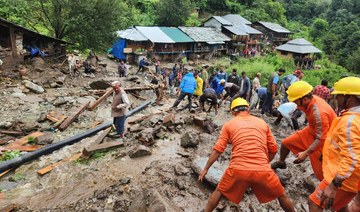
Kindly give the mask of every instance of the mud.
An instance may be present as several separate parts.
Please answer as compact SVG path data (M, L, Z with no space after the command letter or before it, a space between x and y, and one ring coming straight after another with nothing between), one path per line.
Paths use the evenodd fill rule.
M175 96L168 94L161 107L152 105L129 119L134 120L145 115L155 113L152 117L141 122L137 127L151 128L159 130L154 135L154 144L149 146L152 155L131 159L127 153L137 145L144 144L138 139L139 132L129 132L124 140L124 146L95 154L88 160L79 160L67 163L57 167L44 176L37 175L36 171L59 160L72 156L91 144L96 139L96 135L83 140L23 165L0 178L0 187L5 196L0 202L0 209L10 205L15 205L14 211L202 211L214 186L207 182L199 183L197 179L198 175L191 166L196 157L208 158L222 125L231 118L226 104L219 110L219 114L202 114L219 127L211 134L205 133L203 129L191 123L192 116L200 114L191 114L186 111L180 112L166 112L175 100ZM20 78L4 79L0 81L1 120L0 127L5 129L15 123L22 123L22 129L26 125L52 133L56 142L89 129L97 122L110 120L110 97L95 110L82 113L76 122L62 132L53 129L51 121L39 122L35 121L42 115L54 111L65 115L74 107L89 99L93 102L97 96L91 93L90 83L95 80L104 79L108 81L117 79L117 65L112 61L104 59L107 64L106 69L98 72L95 79L81 76L73 78L57 69L47 67L46 72L39 73L28 67L27 79L45 88L45 93L35 94L24 87ZM295 156L289 156L287 169L278 171L279 176L295 206L297 211L307 211L307 197L318 182L314 179L309 161L299 165L291 164ZM281 211L279 204L276 200L266 204L260 204L249 189L240 204L236 205L224 199L220 203L217 209L221 211ZM273 126L274 118L263 117L270 126L280 147L281 140L292 133L283 121L278 128ZM184 148L180 145L181 139L187 131L199 136L199 143L196 147ZM149 84L150 75L142 74L134 81L128 81L124 78L120 79L125 87ZM178 126L162 126L161 122L168 113L174 113L177 119L183 119ZM226 167L230 156L230 148L217 160L222 168ZM138 95L155 100L154 91L141 91ZM142 101L129 94L130 100L134 106L139 105ZM62 81L56 89L49 86L56 81ZM61 97L65 102L58 105L53 102ZM260 117L259 111L255 110L252 114ZM131 67L130 74L136 71L136 67ZM1 135L0 140L6 136ZM25 97L18 93L24 93Z

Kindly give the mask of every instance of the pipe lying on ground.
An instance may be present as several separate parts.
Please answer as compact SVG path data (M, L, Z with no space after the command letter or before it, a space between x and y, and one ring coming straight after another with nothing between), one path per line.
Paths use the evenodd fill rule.
M23 164L39 157L43 155L48 154L65 146L73 144L85 138L93 135L100 131L109 127L114 123L110 121L105 123L104 123L92 129L90 129L82 133L78 134L66 139L53 144L48 145L44 147L34 151L4 162L0 163L0 173L12 168L15 168ZM151 104L151 101L146 101L137 107L127 113L126 116L128 117L138 112L150 104Z

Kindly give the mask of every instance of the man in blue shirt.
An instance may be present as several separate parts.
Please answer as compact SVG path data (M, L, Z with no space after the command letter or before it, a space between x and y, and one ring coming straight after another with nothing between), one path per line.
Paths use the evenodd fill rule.
M217 72L217 77L219 80L224 79L226 82L227 78L227 74L226 71L225 71L223 66L221 65L220 64L220 69L218 73Z
M261 114L264 114L266 111L266 114L270 116L272 114L273 108L274 99L277 91L279 87L280 76L284 74L285 73L285 69L284 68L280 68L277 72L273 72L269 77L268 80L267 90L267 94L263 105L262 106Z
M192 104L192 97L197 86L196 81L192 73L188 71L187 71L181 80L179 88L181 92L179 96L172 106L173 109L177 109L176 108L183 99L187 96L189 102L187 106L181 109L182 110L188 108L190 112Z

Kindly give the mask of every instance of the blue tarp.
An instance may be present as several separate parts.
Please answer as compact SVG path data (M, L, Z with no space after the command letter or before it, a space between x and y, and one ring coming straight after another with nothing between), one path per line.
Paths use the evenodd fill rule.
M123 52L124 49L126 45L126 43L124 39L119 39L112 47L112 52L111 52L114 57L121 60L125 60L126 59L126 55Z

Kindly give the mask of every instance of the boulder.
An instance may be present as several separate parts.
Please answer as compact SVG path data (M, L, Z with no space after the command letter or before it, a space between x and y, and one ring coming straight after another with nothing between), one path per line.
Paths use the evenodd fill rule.
M217 161L216 160L209 170L205 178L208 182L214 186L216 186L219 182L221 178L225 171L226 167L226 166L221 164ZM191 167L196 174L199 175L202 170L205 166L207 162L208 158L202 157L197 156L193 161Z
M186 148L191 147L196 147L199 143L199 136L195 133L190 132L186 132L182 138L181 137L181 142L180 144L181 146Z
M26 88L27 88L32 91L36 93L44 93L45 89L44 91L44 88L38 85L27 80L23 80L22 82Z
M174 124L175 122L176 117L175 114L169 113L171 114L166 115L163 119L163 125L166 126L170 126Z
M154 129L155 128L147 128L143 130L139 133L138 132L137 139L140 141L145 145L149 146L155 143L154 134L155 134Z
M180 164L176 164L174 167L175 174L179 176L184 175L188 175L190 172L190 170Z
M147 147L143 145L139 145L137 146L131 150L129 152L129 157L132 158L142 157L144 156L151 155L151 150Z
M55 106L59 106L67 103L68 101L66 98L62 97L57 97L56 99L52 101L52 104Z
M37 58L33 58L32 63L33 69L38 72L42 72L46 70L46 64L44 60L40 57L35 57Z
M45 134L35 138L35 143L39 145L45 145L50 144L52 143L54 139L52 134L50 133L45 133Z
M111 85L109 82L102 80L97 80L99 81L95 81L91 82L89 86L93 89L100 90L104 90L112 86Z

